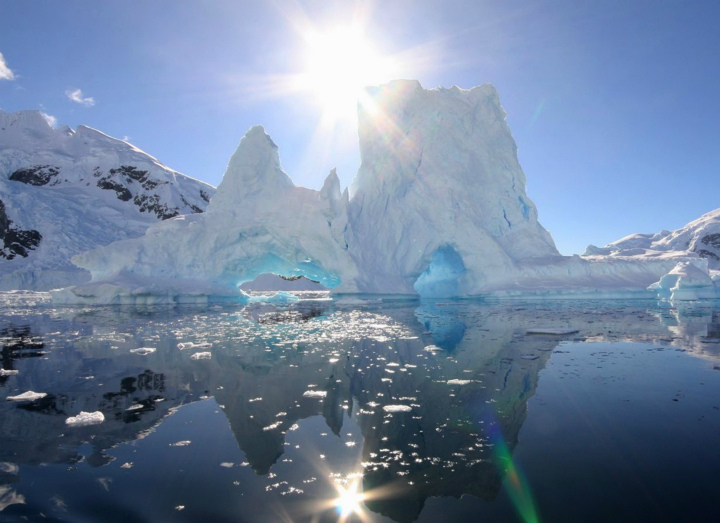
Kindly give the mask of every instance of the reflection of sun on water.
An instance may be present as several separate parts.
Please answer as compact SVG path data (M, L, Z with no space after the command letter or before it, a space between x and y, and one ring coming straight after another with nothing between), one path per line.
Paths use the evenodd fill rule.
M359 513L361 509L360 505L364 499L364 495L358 491L359 486L357 482L353 482L347 487L337 486L339 495L334 501L337 511L341 518L347 517Z

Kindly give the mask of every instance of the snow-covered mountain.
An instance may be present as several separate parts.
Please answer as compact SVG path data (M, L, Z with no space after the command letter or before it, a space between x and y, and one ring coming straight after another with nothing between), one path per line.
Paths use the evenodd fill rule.
M720 269L720 208L707 213L683 227L673 231L664 230L654 234L633 234L611 243L602 248L590 245L586 248L585 256L598 255L618 257L669 258L696 256L707 259L709 269Z
M70 258L78 253L126 238L141 236L151 224L177 215L203 212L215 191L213 187L168 168L151 156L128 143L111 137L89 127L79 126L76 131L64 126L54 130L39 111L24 111L9 113L0 110L0 260L0 289L29 289L44 290L79 283L89 279L89 274L71 263Z

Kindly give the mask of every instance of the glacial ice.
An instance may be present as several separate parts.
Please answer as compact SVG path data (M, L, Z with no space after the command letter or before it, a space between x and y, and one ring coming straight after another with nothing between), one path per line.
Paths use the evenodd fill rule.
M137 304L264 300L285 303L295 299L286 293L256 297L241 291L238 286L269 273L291 278L306 277L337 293L405 294L426 297L498 296L587 297L602 292L610 296L652 296L655 291L646 289L682 261L698 254L646 257L618 255L560 256L549 233L538 222L536 208L525 192L525 176L517 160L517 151L495 89L489 84L471 89L423 89L417 81L401 80L366 90L371 103L359 106L359 138L362 163L351 190L342 191L336 173L332 170L320 191L297 187L280 167L278 148L260 125L249 130L232 156L221 184L204 214L181 216L152 225L143 237L128 239L75 256L72 263L91 272L91 282L51 292L57 303L132 303Z

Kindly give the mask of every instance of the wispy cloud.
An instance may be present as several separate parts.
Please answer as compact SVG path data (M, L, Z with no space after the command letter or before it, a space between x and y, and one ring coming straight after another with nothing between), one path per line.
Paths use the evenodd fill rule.
M55 128L57 124L57 118L49 114L42 112L40 113L43 117L51 127Z
M70 100L86 107L90 107L95 105L95 100L91 97L84 97L81 89L71 89L66 91L65 93Z
M15 75L11 69L7 66L6 62L2 53L0 53L0 80L15 80Z

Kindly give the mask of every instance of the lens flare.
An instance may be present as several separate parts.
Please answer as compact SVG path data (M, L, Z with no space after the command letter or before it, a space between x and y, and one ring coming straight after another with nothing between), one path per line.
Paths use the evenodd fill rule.
M364 495L359 490L358 482L353 482L347 487L337 486L339 495L334 501L335 508L342 519L350 516L361 512L361 504L364 499Z
M503 485L522 521L526 523L539 523L540 521L537 511L532 493L528 482L520 468L513 460L512 455L500 431L497 421L493 420L490 424L486 424L490 427L489 434L493 447L496 462L501 474L505 474Z

